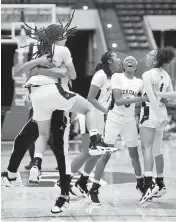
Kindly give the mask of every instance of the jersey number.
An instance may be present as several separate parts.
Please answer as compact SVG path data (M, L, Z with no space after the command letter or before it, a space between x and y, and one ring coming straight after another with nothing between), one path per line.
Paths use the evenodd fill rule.
M164 85L164 83L162 83L160 87L160 92L162 92Z
M131 104L126 104L125 107L128 108L129 108ZM127 97L125 98L129 98L131 97Z

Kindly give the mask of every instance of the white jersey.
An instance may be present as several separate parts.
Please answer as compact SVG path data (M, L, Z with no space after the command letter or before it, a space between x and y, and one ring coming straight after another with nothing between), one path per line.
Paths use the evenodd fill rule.
M173 90L173 89L170 76L169 75L165 70L158 68L154 68L144 73L142 77L144 84L144 88L146 93L148 97L150 102L148 102L144 103L147 104L144 106L150 106L148 107L152 110L149 112L151 112L157 117L161 117L165 118L167 113L167 111L165 106L166 105L161 102L160 101L161 98L160 97L156 98L156 97L154 94L153 90L163 92L172 92Z
M110 78L108 78L104 71L102 69L98 71L94 74L94 75L91 82L91 85L94 85L100 88L99 92L96 98L101 105L106 109L109 107L110 100L112 91L111 90L111 82Z
M122 98L132 98L137 97L137 96L139 92L142 93L143 91L143 84L142 80L135 77L132 79L127 78L124 73L116 73L112 75L111 81L112 89L120 89L121 91ZM111 107L113 113L116 114L123 116L129 116L127 117L134 116L135 110L135 103L123 105L118 106L114 103L113 107Z
M70 52L68 48L64 46L60 46L56 45L55 47L53 59L53 63L56 67L60 67L65 66L71 63L72 63L72 58ZM58 81L57 76L56 78L40 75L35 75L37 76L32 76L26 83L25 85L44 85L57 83ZM65 80L63 79L62 81L68 82L69 77L66 74L66 78Z

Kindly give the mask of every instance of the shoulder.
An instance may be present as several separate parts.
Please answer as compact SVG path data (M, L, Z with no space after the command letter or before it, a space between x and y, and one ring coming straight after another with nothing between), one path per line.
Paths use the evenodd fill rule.
M107 79L107 77L103 70L100 70L98 71L94 74L92 79L91 84L96 85L100 87L104 84Z
M102 69L96 72L95 73L93 77L97 77L105 79L106 77L107 79L107 76L103 70Z
M124 75L123 73L114 73L111 78L111 80L119 80L123 79Z
M142 76L143 77L145 77L150 76L151 72L150 70L145 72L144 72Z
M56 45L55 48L55 52L66 53L70 53L70 50L65 46L60 46Z

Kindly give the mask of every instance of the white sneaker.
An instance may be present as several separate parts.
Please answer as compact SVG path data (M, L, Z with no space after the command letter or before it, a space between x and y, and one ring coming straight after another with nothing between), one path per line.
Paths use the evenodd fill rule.
M38 185L40 181L41 173L41 172L38 168L37 166L33 166L30 171L30 173L28 183L30 185Z
M2 172L1 175L1 186L6 187L15 187L16 185L16 183L17 177L13 178L12 179L8 177L8 172Z
M62 215L63 215L64 212L65 214L68 209L70 205L69 200L70 202L70 198L67 199L61 196L57 198L56 201L55 205L54 206L51 210L51 213L57 215L57 214Z

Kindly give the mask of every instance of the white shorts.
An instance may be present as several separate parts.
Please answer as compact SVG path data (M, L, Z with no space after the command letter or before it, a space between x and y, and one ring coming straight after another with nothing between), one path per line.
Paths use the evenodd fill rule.
M108 144L115 145L118 135L120 134L122 138L126 143L128 147L134 147L138 146L138 135L135 117L129 117L118 115L111 112L113 111L109 111L106 122L105 129L105 133L104 142Z
M95 111L96 118L97 124L96 123L97 127L97 128L99 132L99 134L104 135L104 131L105 121L104 114L99 112L100 111ZM85 115L79 114L78 119L79 119L80 129L80 133L83 134L88 133L87 127L86 126Z
M164 126L160 126L158 120L157 116L155 115L150 106L145 106L147 107L142 107L141 109L140 118L140 122L139 127L155 128L156 129L159 131L163 131L165 127ZM165 120L166 122L168 118L167 114L167 111L165 107L162 107L160 110L161 113L159 114L163 116L163 120L162 118L163 122Z
M60 84L47 84L49 85L44 85L37 87L31 87L31 91L30 96L32 102L32 106L34 111L33 119L37 121L43 121L51 119L52 113L55 109L62 110L68 112L70 111L76 100L77 96L79 96L79 95L69 91L65 91Z

